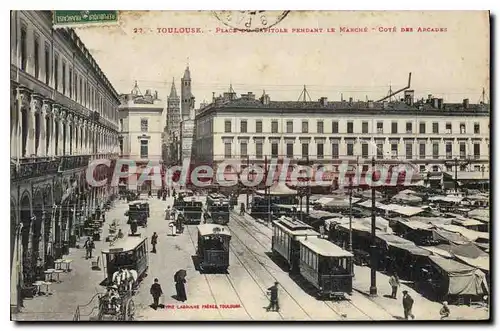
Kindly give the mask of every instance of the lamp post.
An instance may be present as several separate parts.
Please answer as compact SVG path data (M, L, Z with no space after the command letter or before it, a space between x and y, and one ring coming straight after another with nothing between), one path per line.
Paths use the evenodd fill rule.
M352 178L350 178L349 191L349 236L348 251L351 252L352 252Z
M249 186L247 186L245 190L246 190L246 210L248 210L249 200ZM249 181L249 170L250 160L248 154L247 156L247 184Z
M375 169L375 157L372 157L372 188L371 221L371 251L370 253L371 257L371 261L370 265L371 269L371 279L370 292L370 296L377 296L376 275L377 256L376 245L375 246L376 240L376 223L375 206L375 202L376 192L375 187L373 184L373 176Z

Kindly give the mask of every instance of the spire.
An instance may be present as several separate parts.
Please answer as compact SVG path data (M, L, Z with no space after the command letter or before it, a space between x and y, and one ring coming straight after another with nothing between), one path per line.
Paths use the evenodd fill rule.
M173 78L171 87L171 91L169 97L170 98L176 98L178 97L177 94L175 86L175 79Z
M187 59L187 66L185 70L183 79L185 80L189 80L191 79L190 77L189 62L189 56Z

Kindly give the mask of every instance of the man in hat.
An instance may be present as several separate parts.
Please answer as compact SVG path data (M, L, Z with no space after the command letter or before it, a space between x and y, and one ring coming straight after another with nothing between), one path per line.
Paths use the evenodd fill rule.
M449 317L450 313L450 309L449 309L447 301L445 301L442 303L442 307L440 311L441 319L447 319Z
M151 238L151 241L152 249L151 253L156 253L156 247L158 239L158 236L156 232L154 232Z
M279 312L278 292L278 287L279 283L276 281L272 287L268 288L268 292L270 296L270 303L268 307L267 306L266 311L270 311L272 309L277 312Z
M84 247L86 250L86 259L91 258L92 258L92 251L95 247L95 245L91 237L88 237L84 245Z
M402 303L403 301L404 315L405 319L407 319L410 317L413 319L415 319L415 317L412 313L412 309L414 301L412 297L409 295L408 291L405 290L401 293L403 293L403 298Z
M150 290L150 294L152 295L153 299L153 303L152 308L156 310L158 308L159 304L159 299L163 293L162 290L161 286L158 282L158 280L159 279L155 278Z
M108 288L107 294L108 300L108 309L110 309L114 306L116 310L119 311L119 303L118 305L119 300L118 289L117 285L113 285L109 287Z
M397 297L397 291L400 284L398 276L396 272L394 272L394 273L389 279L389 283L392 289L391 298L396 299Z

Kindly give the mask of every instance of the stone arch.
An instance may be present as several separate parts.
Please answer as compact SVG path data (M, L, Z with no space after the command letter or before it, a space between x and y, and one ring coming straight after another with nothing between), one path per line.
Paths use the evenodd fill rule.
M33 253L32 256L34 263L36 262L39 257L40 249L40 244L42 237L42 232L43 228L42 224L44 220L44 199L43 188L37 188L33 195L33 199L32 206L33 204L32 212L33 216L31 233L32 237L32 248Z
M21 234L22 263L23 277L25 283L29 282L34 272L32 269L30 249L30 232L32 220L31 196L28 191L24 191L21 196L20 203L20 221L22 225Z
M12 254L10 256L11 270L13 266L12 264L14 260L14 250L16 245L17 237L18 218L17 211L17 204L14 198L12 197L11 196L10 203L10 209L11 207L10 217L11 225L10 223L11 233L11 243L10 247L11 247L10 253Z

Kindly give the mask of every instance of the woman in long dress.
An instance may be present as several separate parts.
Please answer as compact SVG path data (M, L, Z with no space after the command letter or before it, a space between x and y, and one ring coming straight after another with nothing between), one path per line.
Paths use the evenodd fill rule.
M186 280L185 279L185 275L181 274L182 270L179 270L175 275L174 277L177 297L177 301L178 300L183 302L187 300L187 297L185 287Z

